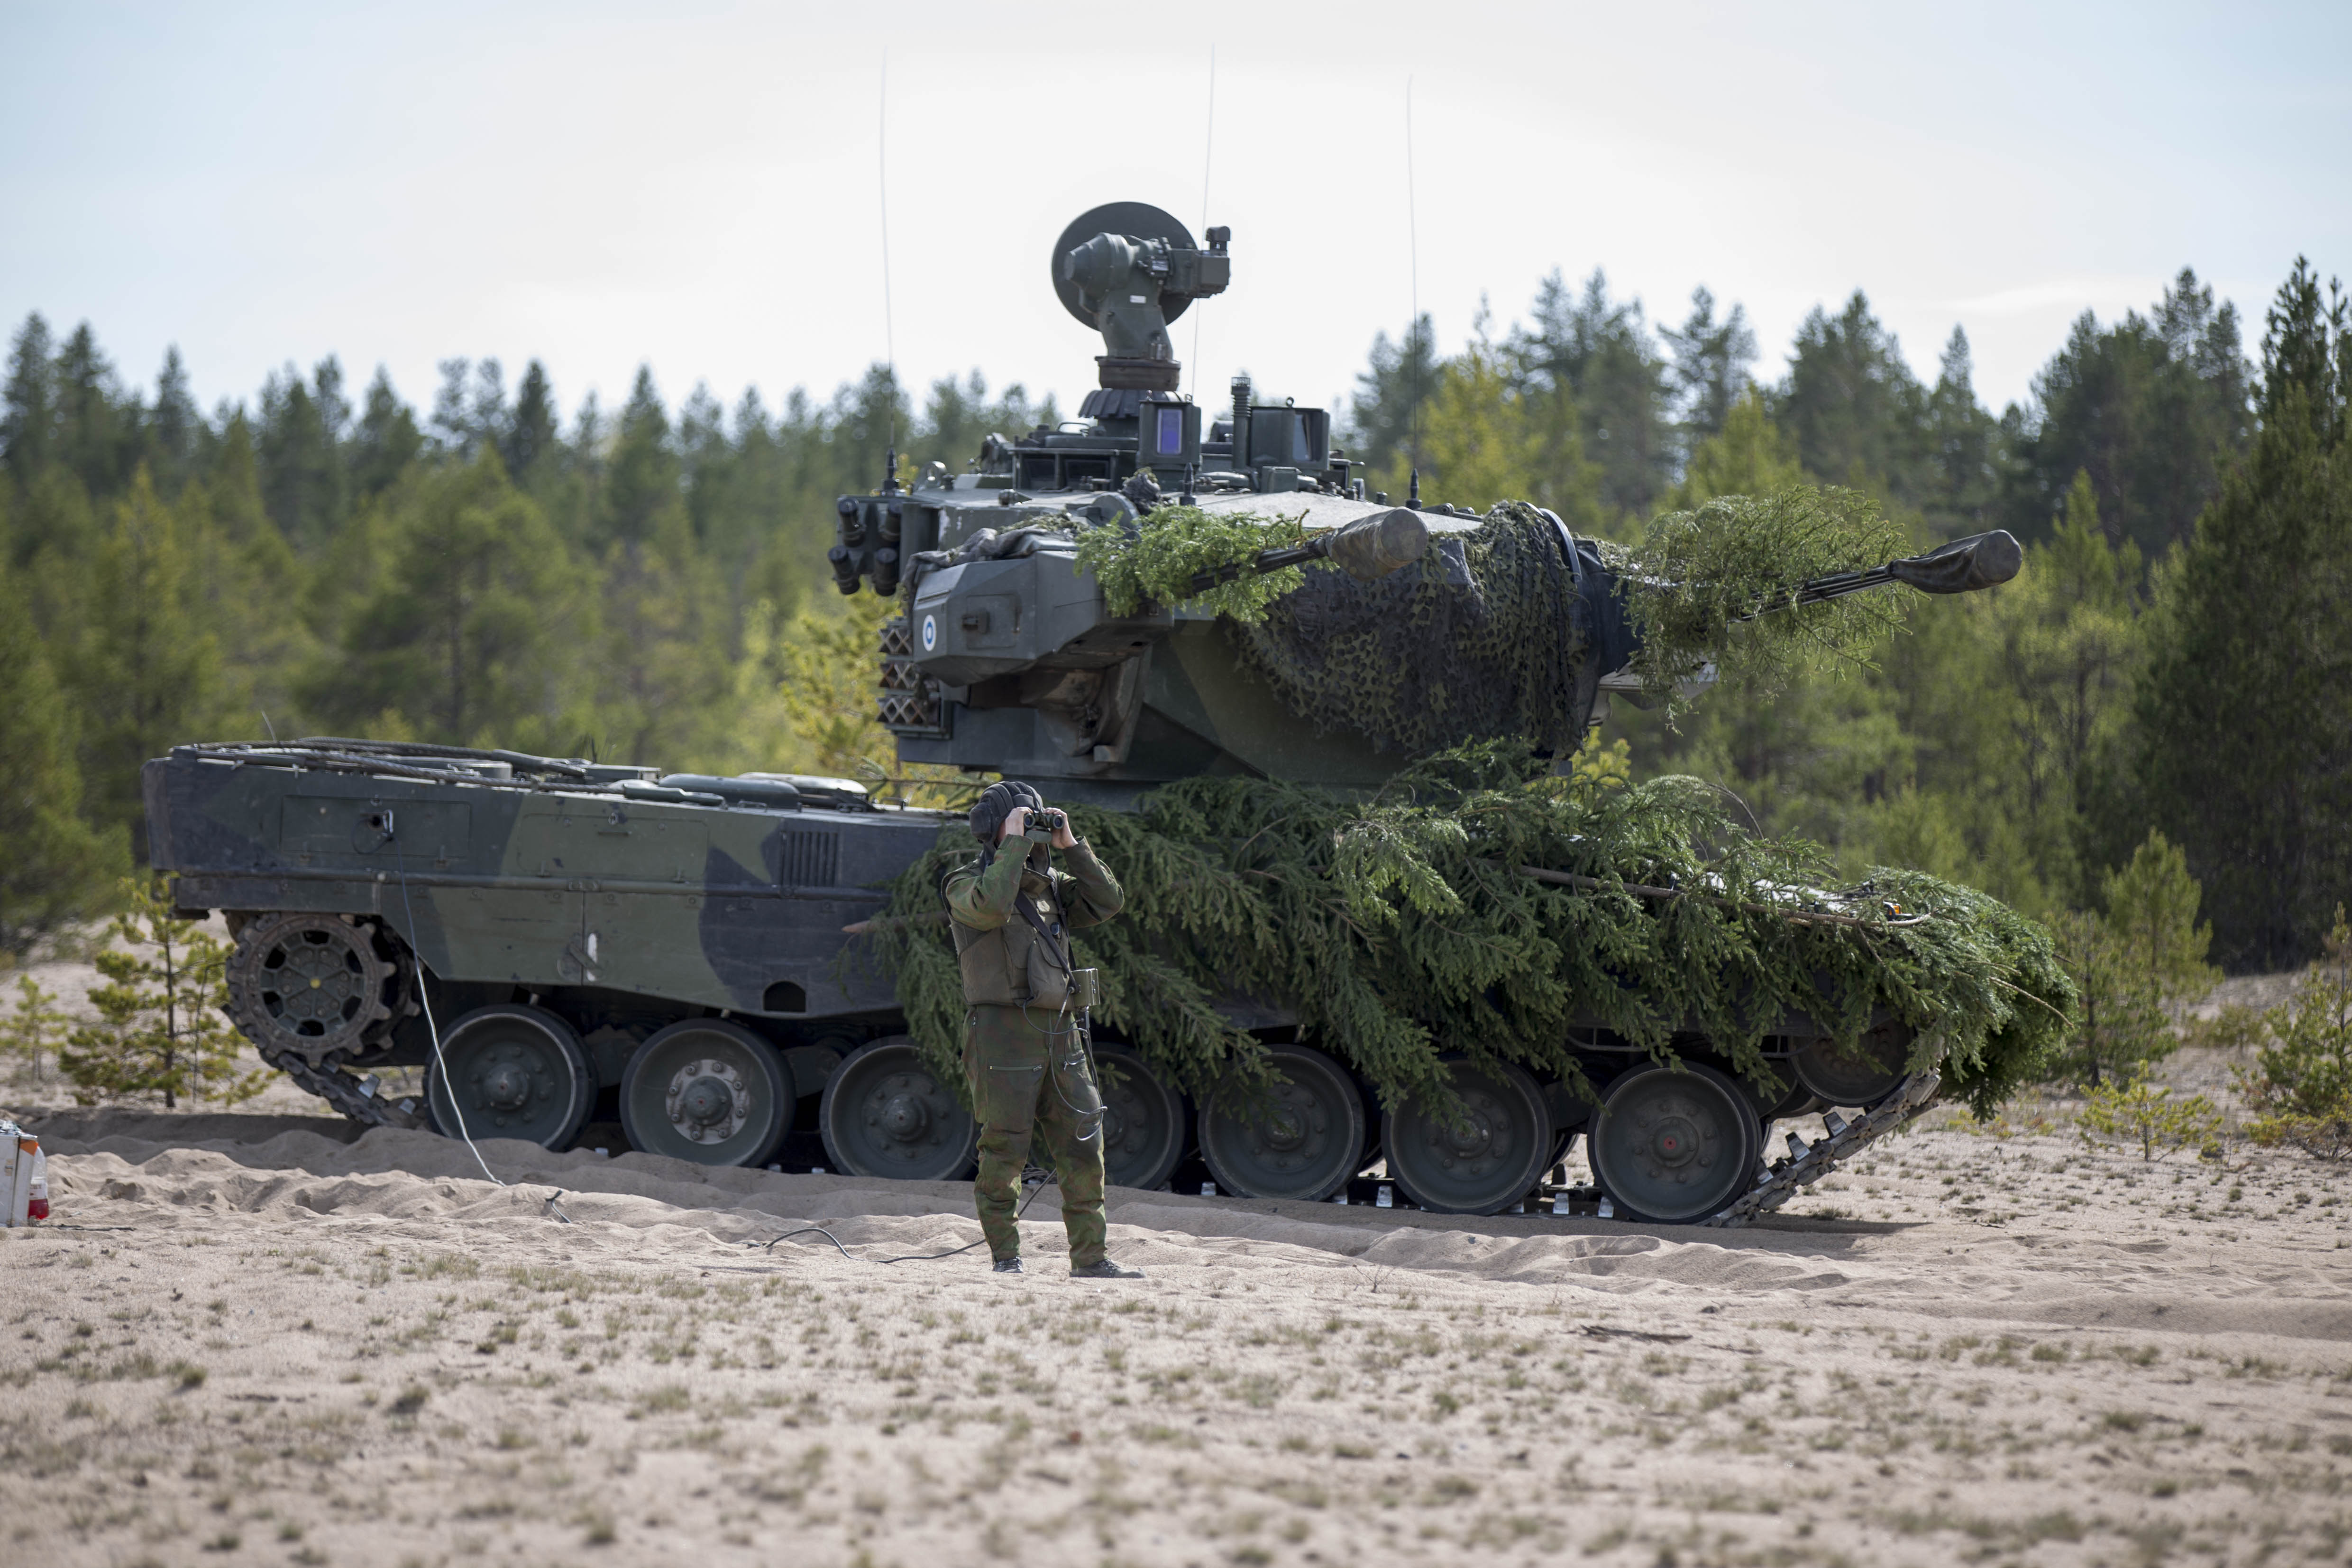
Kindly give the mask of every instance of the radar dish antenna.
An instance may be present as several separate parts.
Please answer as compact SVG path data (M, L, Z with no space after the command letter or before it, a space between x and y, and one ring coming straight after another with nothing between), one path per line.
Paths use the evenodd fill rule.
M1049 275L1055 293L1071 315L1092 331L1098 325L1097 317L1083 307L1076 280L1064 277L1063 258L1096 236L1106 233L1146 240L1164 240L1174 249L1197 249L1196 243L1176 216L1146 203L1114 202L1093 208L1066 226L1049 257ZM1191 295L1162 289L1159 302L1165 321L1172 321L1181 316L1192 301Z

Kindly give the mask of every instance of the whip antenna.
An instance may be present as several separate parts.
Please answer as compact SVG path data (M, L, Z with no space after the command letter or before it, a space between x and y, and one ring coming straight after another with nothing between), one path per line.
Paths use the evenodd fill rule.
M887 441L883 494L895 493L898 489L895 437L896 395L895 340L891 289L887 208L887 44L882 49L880 85L877 108L877 172L883 289L885 300L887 379L886 390Z
M1204 136L1204 153L1201 229L1205 234L1209 211L1210 177L1213 164L1216 48L1213 43L1209 63L1207 122ZM1195 314L1195 331L1189 370L1193 384L1197 385L1201 328L1203 310Z
M1410 417L1410 475L1408 506L1419 508L1418 434L1421 403L1419 385L1419 328L1417 262L1417 213L1413 154L1412 112L1412 79L1408 77L1405 120L1407 152L1409 248L1412 309L1407 344L1411 402Z

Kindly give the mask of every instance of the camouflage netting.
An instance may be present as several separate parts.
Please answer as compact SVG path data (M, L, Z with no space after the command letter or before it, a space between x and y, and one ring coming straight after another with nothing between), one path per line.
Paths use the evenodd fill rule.
M1761 1086L1775 1082L1759 1046L1788 1010L1804 1011L1853 1038L1881 1005L1921 1030L1916 1059L1942 1059L1948 1085L1983 1114L2037 1070L2061 1034L2074 994L2042 929L1980 893L1914 872L1876 871L1866 889L1793 898L1789 889L1828 886L1828 859L1814 845L1753 836L1727 817L1717 792L1687 777L1629 785L1554 774L1523 742L1496 741L1423 759L1368 803L1267 779L1194 778L1151 792L1133 815L1078 809L1071 814L1128 890L1125 915L1079 936L1080 956L1105 972L1099 1022L1198 1096L1263 1079L1263 1048L1217 1013L1219 997L1241 994L1293 1010L1307 1037L1360 1069L1388 1104L1412 1094L1448 1100L1446 1053L1511 1061L1584 1085L1565 1048L1571 1028L1601 1025L1666 1059L1677 1031L1695 1030ZM893 901L861 954L893 974L914 1036L951 1082L964 1007L937 889L942 869L973 853L969 835L956 827L893 885ZM1581 889L1517 875L1520 865L1578 873L1603 885ZM1808 922L1753 904L1843 911L1848 923ZM1627 883L1692 890L1661 900L1622 891Z
M1247 666L1319 731L1353 730L1368 735L1379 750L1415 755L1492 735L1521 735L1541 751L1565 754L1580 742L1600 671L1581 671L1585 615L1552 524L1525 503L1503 503L1466 534L1437 534L1425 559L1376 582L1363 583L1324 563L1307 569L1302 584L1254 623L1228 620L1228 630Z
M1885 564L1908 543L1864 493L1801 485L1770 497L1727 496L1652 521L1633 549L1580 540L1579 556L1612 573L1622 596L1581 596L1556 525L1528 503L1503 501L1468 532L1436 534L1423 560L1377 582L1360 582L1326 562L1239 576L1199 594L1190 588L1197 573L1245 563L1257 552L1306 538L1300 519L1163 504L1138 521L1077 529L1077 561L1097 576L1112 613L1128 616L1148 601L1192 603L1219 614L1242 661L1319 731L1356 731L1382 751L1412 756L1500 735L1516 735L1557 756L1575 749L1596 695L1601 651L1623 654L1634 641L1601 621L1622 616L1643 650L1633 663L1650 697L1674 706L1677 686L1712 664L1766 694L1792 670L1810 665L1866 662L1866 649L1899 620L1899 602L1888 594L1863 595L1792 609L1778 607L1806 579Z
M1609 638L1594 618L1612 612L1580 597L1555 524L1526 502L1502 502L1468 533L1437 535L1425 560L1379 582L1362 583L1325 563L1307 568L1302 584L1251 616L1228 616L1227 629L1245 664L1319 731L1357 730L1382 751L1416 755L1489 737L1517 734L1540 750L1563 755L1579 744L1602 669L1591 667ZM1590 562L1604 561L1622 586L1622 613L1638 633L1642 652L1633 663L1651 698L1673 704L1676 687L1713 663L1761 695L1802 666L1864 662L1865 650L1898 621L1900 600L1884 592L1759 615L1809 578L1880 565L1909 548L1901 531L1861 492L1802 485L1769 498L1727 497L1652 521L1639 547L1579 545Z

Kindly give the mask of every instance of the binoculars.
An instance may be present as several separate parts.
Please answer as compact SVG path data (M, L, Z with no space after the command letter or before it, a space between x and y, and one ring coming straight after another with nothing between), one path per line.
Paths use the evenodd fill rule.
M1029 841L1040 844L1049 844L1055 835L1066 827L1067 820L1066 814L1056 808L1042 807L1032 810L1026 819L1024 836Z

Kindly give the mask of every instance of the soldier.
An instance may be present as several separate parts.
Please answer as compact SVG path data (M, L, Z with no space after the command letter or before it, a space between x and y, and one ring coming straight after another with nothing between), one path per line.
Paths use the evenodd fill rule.
M1143 1276L1106 1258L1102 1106L1080 1020L1084 1000L1075 993L1092 974L1072 969L1067 931L1108 921L1120 910L1123 895L1112 875L1031 785L1005 780L987 788L969 816L982 858L948 874L943 882L968 1008L963 1061L981 1133L975 1194L977 1211L998 1272L1022 1273L1015 1205L1034 1132L1040 1133L1058 1175L1074 1279L1138 1279ZM1069 871L1051 869L1048 844L1026 837L1033 816L1051 830L1050 847L1065 852Z

